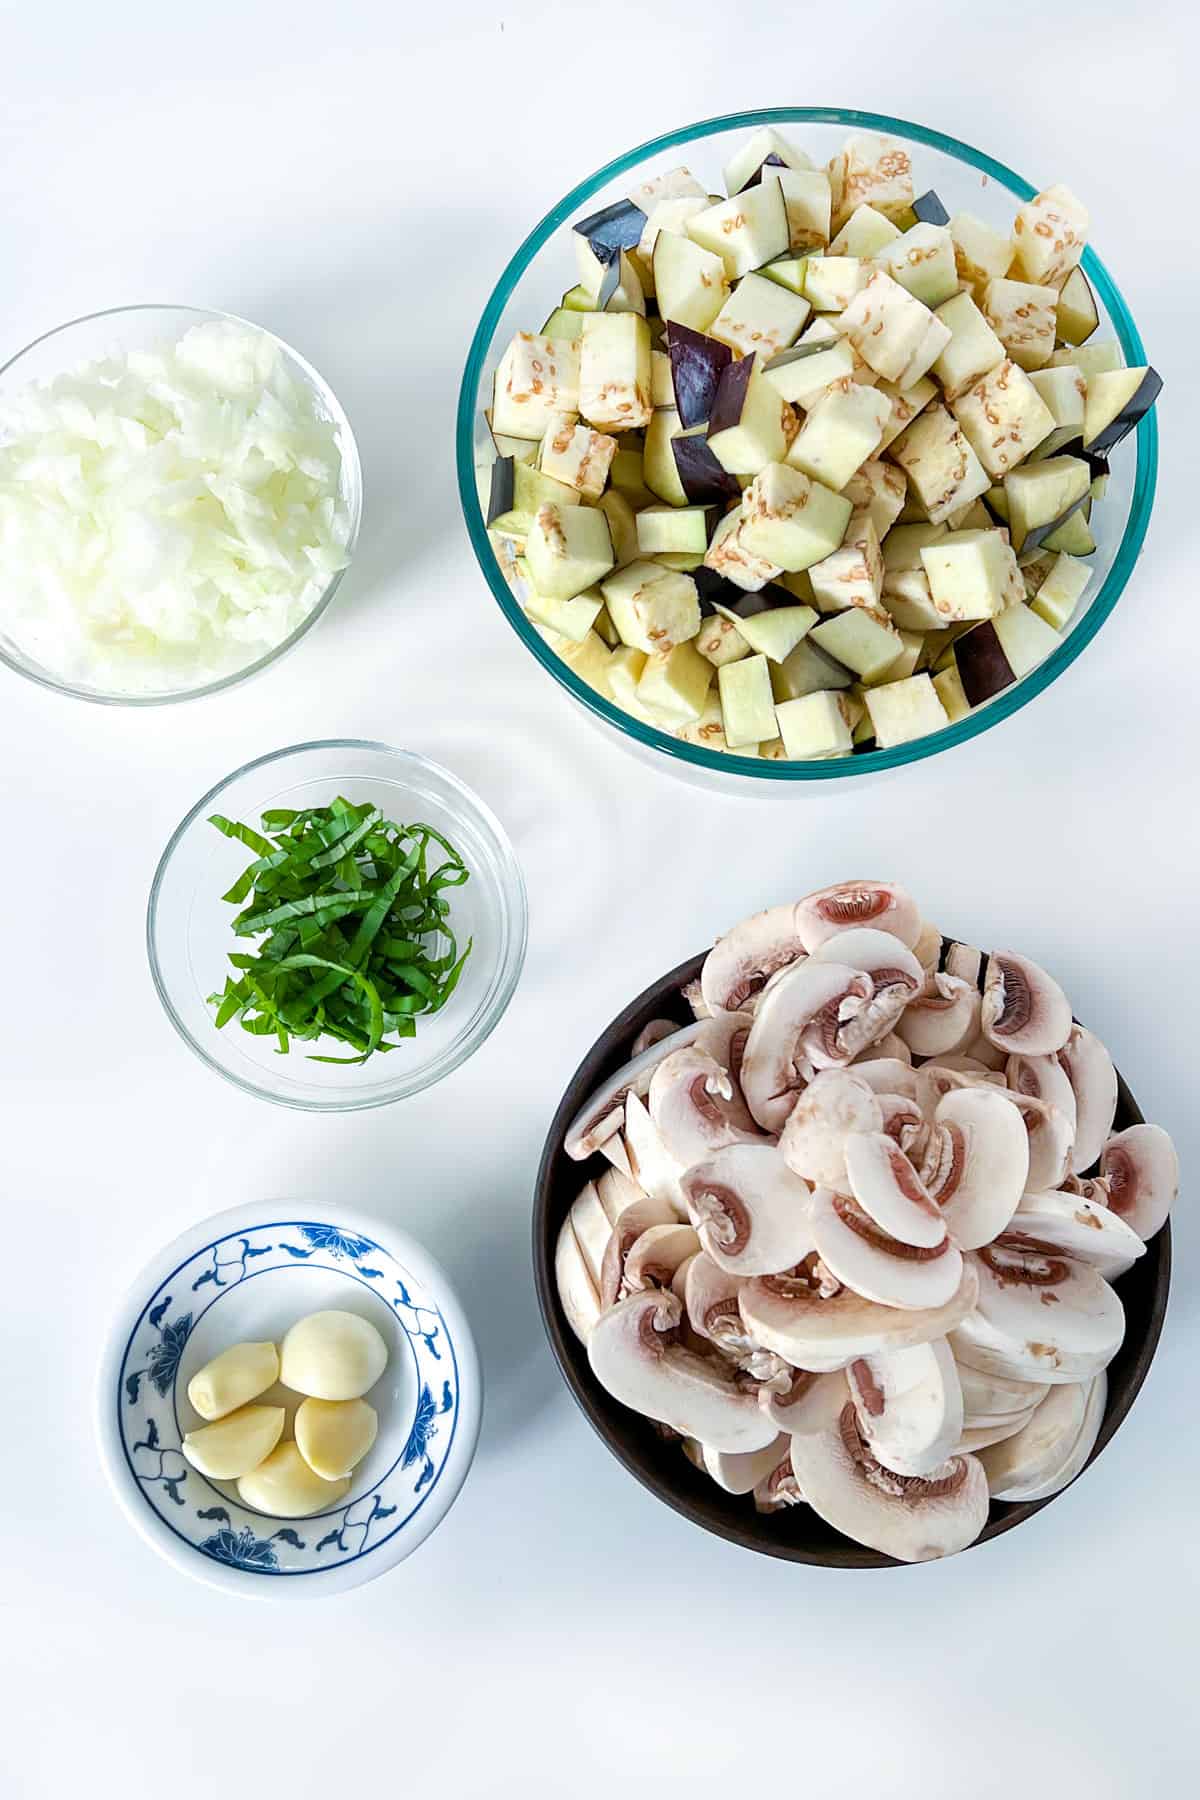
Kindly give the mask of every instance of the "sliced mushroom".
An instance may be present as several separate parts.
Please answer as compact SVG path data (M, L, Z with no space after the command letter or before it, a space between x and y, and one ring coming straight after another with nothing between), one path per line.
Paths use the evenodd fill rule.
M580 1248L568 1216L560 1227L555 1250L555 1277L558 1294L569 1325L579 1340L586 1344L600 1312L599 1290Z
M954 1345L964 1403L964 1417L967 1422L1022 1414L1030 1410L1048 1392L1048 1384L984 1373L963 1360Z
M860 1132L845 1143L845 1162L850 1191L859 1208L885 1233L905 1245L928 1249L941 1246L946 1237L946 1225L938 1206L926 1190L915 1169L893 1138L882 1132Z
M595 1183L596 1192L610 1225L614 1224L623 1212L636 1201L646 1197L645 1191L631 1176L614 1167L604 1172Z
M837 934L860 927L874 927L892 934L910 949L918 942L922 929L920 914L913 899L899 885L870 881L855 881L836 884L806 896L796 907L796 926L806 948L811 953Z
M799 930L796 904L790 903L765 910L745 920L717 940L702 966L700 983L704 1001L713 1012L739 1010L759 994L773 975L804 957L806 948Z
M995 1443L982 1459L992 1497L1002 1498L1014 1491L1037 1486L1050 1478L1065 1461L1082 1429L1091 1381L1084 1383L1067 1382L1055 1385L1037 1406L1027 1424L1017 1433Z
M637 1291L650 1286L670 1287L680 1265L697 1255L700 1248L699 1238L691 1227L677 1222L649 1226L635 1241L625 1258L623 1275L624 1287L629 1291Z
M753 1339L799 1369L827 1372L841 1369L857 1357L934 1340L951 1332L974 1308L978 1294L977 1272L965 1261L958 1290L945 1306L921 1311L902 1311L869 1301L847 1288L831 1293L815 1269L803 1268L787 1276L759 1277L746 1283L738 1295L740 1315Z
M984 1423L965 1426L961 1436L955 1448L958 1452L976 1454L992 1446L1003 1442L1019 1433L1032 1418L1035 1408L1030 1408L1024 1412L1013 1416Z
M594 1283L598 1285L606 1251L612 1235L613 1225L602 1202L596 1184L588 1182L572 1204L569 1216L573 1231Z
M571 1123L564 1138L564 1150L575 1160L584 1160L622 1127L626 1099L631 1093L643 1098L648 1092L654 1071L672 1052L694 1042L702 1028L699 1022L676 1031L671 1037L662 1038L636 1055L611 1076L592 1094Z
M682 1191L701 1244L713 1261L729 1272L749 1276L790 1270L814 1249L807 1213L810 1191L807 1183L791 1170L775 1146L764 1143L729 1145L691 1167L681 1180Z
M922 989L926 974L916 956L893 933L869 927L861 927L843 931L812 953L813 960L836 962L870 975L874 992L857 1008L848 1003L837 1040L839 1053L859 1054L893 1029L905 1008Z
M869 1046L854 1059L855 1063L866 1061L895 1060L905 1065L912 1072L912 1053L910 1047L894 1032L890 1032Z
M896 1032L909 1046L915 1056L940 1056L958 1051L978 1033L980 1020L981 998L976 988L951 975L936 972L917 995L911 999L896 1025Z
M631 1092L625 1102L624 1136L634 1180L646 1194L667 1204L681 1220L688 1216L679 1183L684 1167L668 1150L642 1099Z
M698 978L682 986L680 990L681 997L688 1005L696 1021L702 1021L712 1016L713 1009L709 1007L703 996L700 982Z
M1110 1209L1126 1222L1143 1241L1154 1235L1163 1226L1178 1192L1179 1173L1178 1160L1172 1140L1160 1126L1139 1123L1108 1139L1100 1156L1100 1176L1108 1183Z
M742 1319L738 1302L745 1278L730 1273L719 1266L703 1251L688 1262L682 1293L688 1324L698 1339L711 1343L721 1355L738 1367L757 1348Z
M982 987L983 953L978 948L956 940L946 942L944 954L941 960L946 973L970 984L978 989Z
M839 1371L824 1374L792 1369L790 1381L782 1391L760 1389L759 1402L779 1430L790 1436L825 1429L836 1420L849 1396L845 1376Z
M1112 1130L1118 1099L1118 1085L1116 1071L1107 1049L1095 1035L1082 1026L1074 1025L1065 1046L1059 1051L1057 1059L1069 1082L1076 1102L1075 1142L1071 1163L1071 1173L1081 1174L1096 1162Z
M1024 1122L1028 1141L1029 1164L1026 1180L1026 1191L1041 1191L1055 1189L1066 1179L1074 1138L1069 1119L1055 1105L1009 1089L1007 1097L1021 1115Z
M655 1288L632 1295L606 1311L597 1320L588 1344L589 1363L598 1381L616 1400L677 1431L725 1452L752 1452L771 1444L778 1433L751 1392L743 1391L720 1365L679 1346L677 1339L683 1308L677 1296Z
M1034 962L1012 951L993 952L988 959L982 1007L982 1030L991 1043L1010 1053L1053 1055L1066 1045L1072 1026L1070 1003L1057 982Z
M612 1164L613 1168L627 1178L631 1178L631 1169L627 1151L620 1130L606 1138L598 1147L599 1154Z
M990 1242L1009 1222L1025 1189L1029 1160L1028 1140L1022 1115L1006 1096L985 1086L950 1090L939 1103L920 1175L929 1193L942 1210L944 1222L959 1247L971 1250Z
M635 1038L631 1050L631 1056L635 1059L647 1050L678 1032L680 1028L676 1022L666 1019L653 1019L644 1026Z
M771 1475L784 1459L790 1457L790 1444L781 1436L762 1449L751 1452L732 1453L720 1451L708 1444L700 1444L698 1466L725 1491L734 1495L744 1495L750 1493Z
M950 1092L966 1088L990 1087L995 1085L984 1067L963 1068L952 1064L949 1059L927 1062L915 1072L915 1097L924 1114L932 1120L942 1099ZM957 1058L958 1064L970 1059Z
M1107 1374L1102 1371L1090 1384L1081 1428L1065 1459L1045 1481L1033 1488L1008 1489L1002 1494L996 1493L995 1498L1017 1501L1033 1501L1046 1499L1060 1492L1078 1476L1091 1458L1106 1412L1108 1388Z
M741 1073L741 1086L750 1112L765 1131L780 1133L799 1093L820 1066L835 1066L850 1059L839 1052L836 1039L842 1020L841 1008L849 1000L868 1000L872 992L871 978L845 965L809 959L788 970L763 994L747 1038Z
M940 1241L932 1247L911 1246L887 1234L850 1198L819 1188L812 1197L810 1217L817 1252L822 1262L844 1286L881 1305L907 1310L928 1310L948 1304L959 1287L963 1257L943 1229Z
M972 1456L954 1457L925 1475L903 1476L882 1468L860 1433L853 1404L847 1404L833 1429L792 1439L792 1466L805 1499L826 1522L856 1541L908 1563L933 1560L965 1548L976 1539L988 1519L988 1491L982 1465Z
M1006 1052L989 1041L981 1032L968 1043L960 1054L970 1058L972 1062L986 1070L1003 1072L1007 1058Z
M761 1136L727 1070L695 1045L673 1053L655 1070L648 1097L650 1116L669 1155L684 1168L728 1145L761 1142Z
M944 941L943 935L939 929L927 921L922 921L917 938L912 947L914 953L926 974L932 974L937 968L942 956Z
M846 1372L860 1433L877 1461L888 1470L901 1475L923 1475L943 1464L953 1451L963 1431L963 1402L956 1364L945 1338L853 1361Z
M950 1336L955 1355L986 1372L1053 1383L1088 1380L1105 1367L1121 1344L1124 1328L1124 1310L1115 1292L1093 1268L1065 1257L1027 1250L1002 1238L970 1257L980 1280L977 1307Z
M785 1454L772 1470L754 1489L754 1504L758 1513L769 1514L791 1506L804 1503L804 1497L793 1470L789 1443Z
M1073 1086L1058 1056L1030 1056L1013 1054L1007 1058L1005 1068L1008 1087L1011 1092L1040 1101L1057 1109L1069 1123L1073 1144L1077 1123L1077 1108Z
M1027 1192L1007 1228L1006 1238L1024 1243L1028 1247L1064 1253L1095 1268L1106 1280L1113 1281L1128 1271L1145 1251L1144 1243L1119 1214L1095 1200L1060 1192Z
M655 1226L676 1223L676 1217L669 1203L652 1196L646 1196L625 1209L611 1230L601 1266L597 1284L601 1307L612 1306L621 1295L624 1287L626 1259L641 1236Z
M928 1135L928 1127L923 1113L915 1099L901 1094L877 1094L877 1099L882 1118L882 1131L894 1141L909 1159L919 1162L923 1155Z
M796 1101L780 1135L779 1150L790 1169L807 1181L845 1191L847 1182L845 1148L853 1133L882 1130L883 1122L881 1106L867 1083L853 1070L825 1070L816 1075ZM802 1259L797 1255L787 1267Z
M870 1047L862 1057L854 1060L851 1066L854 1075L865 1083L876 1093L892 1093L916 1097L918 1072L911 1067L911 1053L905 1045L905 1059L893 1054L882 1055L883 1041L878 1045Z

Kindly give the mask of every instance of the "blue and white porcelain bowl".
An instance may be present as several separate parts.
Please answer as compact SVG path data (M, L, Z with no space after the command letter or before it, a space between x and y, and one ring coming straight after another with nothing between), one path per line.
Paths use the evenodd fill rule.
M476 1449L483 1384L468 1322L440 1266L399 1229L333 1207L280 1200L224 1211L179 1237L144 1270L115 1317L102 1363L97 1398L97 1428L105 1466L119 1501L141 1536L184 1573L235 1592L277 1598L337 1592L369 1580L408 1556L442 1520L459 1492ZM187 1383L216 1353L239 1341L278 1340L302 1315L329 1307L356 1312L378 1327L389 1347L388 1367L368 1398L379 1414L379 1433L345 1500L327 1513L294 1521L271 1517L241 1503L234 1483L214 1482L190 1466L180 1451L183 1434L204 1424L187 1401ZM279 1387L260 1398L288 1407L287 1437L298 1398Z

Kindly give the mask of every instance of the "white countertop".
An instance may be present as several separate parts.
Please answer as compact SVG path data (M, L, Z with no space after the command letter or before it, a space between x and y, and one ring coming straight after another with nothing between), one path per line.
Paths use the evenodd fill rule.
M0 1326L3 1377L0 1787L15 1800L155 1794L190 1800L226 1795L706 1796L809 1790L823 1799L1179 1795L1194 1791L1198 1316L1194 1195L1177 1209L1175 1294L1160 1354L1134 1412L1092 1475L1019 1533L940 1565L855 1577L773 1563L696 1532L627 1478L575 1409L551 1360L534 1303L528 1248L530 1189L545 1126L576 1060L625 999L745 911L851 874L898 877L948 930L1021 948L1053 969L1191 1168L1196 1156L1196 415L1194 182L1178 127L1187 60L1173 6L1076 0L993 12L928 4L741 13L700 0L569 8L243 2L43 4L3 10L1 351L79 313L145 298L224 306L276 330L323 370L356 424L368 502L358 561L318 633L266 679L198 705L142 713L68 703L6 675L0 708L7 1013L0 1148L8 1254ZM1087 198L1097 239L1164 377L1161 489L1144 559L1114 618L1051 693L969 746L881 783L754 801L713 798L648 771L579 717L525 653L490 600L461 529L451 424L465 347L491 285L518 239L571 184L632 143L677 123L774 101L841 102L922 119ZM132 1532L101 1481L89 1417L96 1353L116 1296L144 1258L189 1223L233 1202L279 1193L348 1195L405 1223L449 1267L475 1323L489 1389L478 1462L449 1520L408 1564L351 1594L308 1608L243 1604L179 1577ZM523 983L501 1028L472 1063L428 1097L373 1114L316 1119L270 1108L219 1082L174 1037L152 992L142 942L147 885L168 832L205 788L248 757L293 741L364 735L432 752L479 788L508 825L530 883L531 945Z

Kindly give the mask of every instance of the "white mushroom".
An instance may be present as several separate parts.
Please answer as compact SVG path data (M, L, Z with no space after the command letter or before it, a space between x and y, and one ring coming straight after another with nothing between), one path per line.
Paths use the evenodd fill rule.
M667 1149L642 1099L631 1092L625 1102L624 1137L634 1180L644 1192L670 1206L678 1218L686 1219L686 1210L679 1184L684 1167Z
M876 1093L894 1093L916 1097L918 1072L911 1067L911 1052L904 1045L905 1057L901 1058L892 1051L885 1055L881 1054L885 1040L879 1044L869 1047L862 1057L854 1059L851 1067L854 1075L868 1085Z
M639 1032L635 1038L631 1047L631 1057L635 1059L648 1049L677 1033L680 1028L675 1021L661 1018L649 1021Z
M684 1168L726 1145L762 1141L729 1072L695 1045L672 1053L654 1072L648 1096L649 1113L669 1156Z
M872 1090L855 1070L826 1070L818 1073L797 1099L780 1135L779 1149L789 1168L807 1181L846 1190L845 1146L853 1133L882 1130L883 1112Z
M598 1276L594 1278L602 1308L614 1304L624 1290L626 1259L642 1235L656 1226L676 1223L676 1217L669 1204L653 1196L647 1196L624 1209L610 1232Z
M648 1092L654 1071L672 1052L694 1042L701 1029L701 1021L675 1031L672 1036L660 1039L636 1055L602 1083L580 1109L566 1132L563 1145L566 1153L575 1160L584 1160L622 1127L626 1099L631 1093L643 1098Z
M936 970L942 957L943 947L945 941L939 928L926 921L922 921L918 935L912 947L914 953L926 974L931 974Z
M815 1270L801 1269L785 1277L761 1277L747 1282L738 1295L740 1314L752 1338L798 1368L825 1373L844 1368L857 1357L933 1340L951 1332L975 1308L979 1279L968 1261L964 1263L959 1289L945 1306L919 1311L905 1311L872 1303L848 1288L831 1291Z
M1064 1253L1095 1268L1107 1281L1115 1280L1128 1271L1145 1250L1144 1243L1119 1214L1095 1200L1061 1192L1027 1192L1007 1228L1006 1237L1028 1247Z
M866 1047L853 1061L877 1061L890 1059L903 1063L911 1072L912 1066L912 1053L910 1047L894 1031L886 1034L872 1045Z
M954 1449L959 1453L976 1454L992 1446L1003 1442L1019 1433L1033 1416L1035 1408L1028 1408L1023 1412L1012 1416L983 1423L974 1423L965 1427Z
M628 1178L632 1175L627 1151L620 1130L606 1138L598 1147L598 1153L613 1165L614 1169Z
M985 1373L964 1360L954 1345L964 1405L964 1419L968 1425L1027 1413L1048 1391L1048 1384Z
M726 1492L736 1495L749 1494L771 1475L781 1462L790 1455L790 1443L781 1436L758 1451L737 1453L722 1452L707 1444L698 1444L699 1458L690 1458Z
M571 1206L569 1217L573 1231L594 1283L599 1284L605 1253L612 1235L613 1226L595 1183L587 1182Z
M811 953L836 934L867 925L889 932L911 949L918 941L922 931L922 921L915 903L905 890L894 884L871 881L854 881L836 884L806 896L796 906L796 925L805 947Z
M628 1173L614 1167L603 1172L594 1185L601 1205L610 1224L614 1224L624 1210L636 1201L646 1197L645 1191Z
M946 943L942 964L946 973L979 988L983 967L983 953L977 948L957 940L951 940Z
M704 999L698 978L682 986L680 990L681 997L688 1005L696 1021L701 1021L713 1016L713 1011Z
M869 1000L872 992L871 978L845 965L809 959L784 972L762 996L747 1038L741 1072L742 1089L750 1112L765 1131L780 1132L799 1093L820 1066L836 1066L850 1057L840 1057L836 1039L842 1020L841 1008L849 1000Z
M863 1440L852 1403L847 1405L833 1429L792 1439L792 1465L803 1495L819 1516L854 1540L904 1562L921 1562L951 1554L970 1545L986 1524L988 1512L987 1484L981 1464L972 1456L954 1457L926 1475L905 1476L883 1469Z
M891 1032L907 1006L922 989L926 974L915 954L892 933L869 927L858 927L841 932L812 953L813 960L839 963L871 976L873 993L855 1009L847 1006L837 1041L839 1055L857 1055Z
M569 1325L579 1340L586 1344L600 1312L599 1288L582 1253L568 1216L563 1222L556 1241L555 1258L555 1278L558 1295Z
M947 1228L960 1247L970 1250L990 1242L1010 1221L1026 1185L1029 1156L1027 1135L1021 1114L1005 1095L984 1086L950 1090L938 1104L929 1143L920 1172L923 1182L942 1212Z
M1036 1501L1046 1499L1060 1492L1074 1480L1087 1464L1093 1452L1106 1412L1108 1388L1107 1374L1102 1372L1090 1382L1081 1428L1065 1459L1044 1482L1033 1488L1006 1489L1003 1494L997 1493L994 1498L1015 1501Z
M959 1056L953 1065L949 1059L928 1062L915 1071L914 1079L916 1101L931 1122L942 1099L950 1092L966 1088L985 1088L997 1085L983 1066L965 1068L958 1065L971 1060ZM998 1085L1005 1087L1002 1075Z
M624 1260L623 1285L627 1291L638 1291L650 1286L670 1287L680 1265L697 1255L700 1248L699 1238L690 1226L677 1222L649 1226L635 1241Z
M1108 1183L1110 1209L1126 1222L1141 1239L1146 1240L1162 1228L1178 1192L1179 1174L1178 1159L1172 1140L1160 1126L1139 1123L1108 1139L1100 1156L1100 1176Z
M720 1354L739 1368L757 1346L746 1329L739 1310L738 1299L746 1278L725 1271L703 1251L687 1263L681 1297L683 1299L688 1323L696 1338L713 1344Z
M857 1359L845 1371L860 1432L877 1461L885 1468L901 1475L925 1475L943 1463L952 1453L963 1431L963 1402L956 1364L945 1338L928 1343Z
M1026 1179L1026 1191L1040 1191L1056 1189L1067 1177L1074 1137L1069 1119L1057 1106L1010 1089L1006 1097L1022 1116L1027 1134L1029 1164Z
M774 1145L763 1142L727 1146L692 1166L680 1182L690 1215L704 1250L722 1269L746 1276L775 1273L791 1269L814 1249L807 1214L809 1185L790 1169Z
M753 1452L773 1442L778 1433L751 1392L744 1391L718 1363L701 1357L677 1344L683 1305L674 1294L650 1288L633 1295L603 1313L593 1329L588 1346L589 1363L598 1381L617 1401L677 1431L725 1452Z
M1005 1070L1008 1087L1011 1092L1038 1100L1057 1109L1069 1123L1072 1145L1077 1127L1077 1109L1074 1089L1060 1060L1061 1052L1059 1057L1045 1056L1009 1055L1006 1061Z
M773 1469L754 1489L754 1504L758 1513L769 1514L791 1506L804 1503L804 1497L794 1473L789 1444L784 1455Z
M1076 1104L1075 1142L1070 1172L1081 1174L1096 1162L1112 1129L1118 1100L1117 1074L1109 1053L1099 1038L1082 1026L1074 1025L1057 1059L1068 1079Z
M923 1113L915 1099L902 1094L881 1093L876 1096L882 1118L882 1131L894 1141L908 1158L915 1163L921 1160L928 1137L928 1126Z
M1051 1388L1019 1432L995 1443L982 1459L991 1494L1000 1499L1024 1488L1036 1488L1051 1477L1067 1458L1082 1428L1090 1387L1089 1383L1061 1383Z
M1115 1292L1093 1268L1064 1257L1029 1251L1001 1239L970 1257L979 1278L979 1298L975 1309L950 1336L955 1356L986 1372L1054 1383L1088 1380L1106 1366L1121 1344L1124 1331L1124 1310Z
M798 929L796 904L789 903L768 909L744 920L717 940L702 966L700 983L704 1001L713 1012L739 1010L752 1000L778 971L805 957L805 946Z
M822 1263L846 1286L881 1305L908 1310L928 1310L948 1304L959 1287L962 1269L962 1256L943 1229L941 1240L931 1248L904 1244L880 1229L853 1199L819 1188L812 1197L810 1217L816 1249Z
M994 1045L1010 1053L1035 1054L1054 1054L1066 1045L1072 1026L1071 1006L1059 984L1036 964L1012 951L993 952L988 960L982 1008L982 1032Z
M915 1056L940 1056L958 1051L978 1033L980 1020L981 998L976 988L957 978L943 973L935 973L916 996L911 999L896 1024L896 1032L909 1046Z
M845 1161L850 1191L861 1210L886 1234L906 1245L930 1249L942 1245L947 1235L945 1220L905 1154L891 1137L884 1133L862 1132L846 1140Z
M787 1386L780 1391L764 1388L759 1392L759 1402L779 1430L791 1436L825 1429L836 1420L849 1396L845 1375L840 1371L822 1374L804 1370L793 1370Z

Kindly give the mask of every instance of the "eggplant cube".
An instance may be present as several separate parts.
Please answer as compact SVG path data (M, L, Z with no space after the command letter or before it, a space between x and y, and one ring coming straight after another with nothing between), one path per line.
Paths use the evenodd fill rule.
M865 681L883 673L904 649L904 642L898 630L884 611L856 605L826 618L809 633L812 642Z
M764 359L754 354L733 364L723 372L714 400L707 431L707 445L723 468L733 475L753 475L770 463L783 460L795 435L797 423L793 411L763 374Z
M878 376L907 385L923 377L950 340L951 330L883 270L875 270L841 315L840 330Z
M1067 366L1077 368L1087 382L1102 373L1114 372L1125 366L1120 348L1116 342L1110 340L1099 343L1076 346L1066 345L1055 351L1048 367Z
M740 543L747 552L780 569L795 572L811 568L840 546L851 515L851 503L805 472L775 462L761 471L744 493L741 508Z
M613 653L594 630L580 643L560 637L554 645L562 659L580 679L607 698L612 698L609 682L609 670Z
M664 202L679 198L694 197L708 199L707 191L685 166L679 166L634 187L626 198L648 216L654 207Z
M911 208L913 197L911 159L907 148L899 140L869 133L855 133L847 139L842 150L828 165L832 194L832 225L836 232L860 204L867 203L892 220Z
M731 281L786 254L790 246L788 223L782 188L778 182L766 182L750 188L690 218L686 226L688 236L705 250L719 257Z
M800 333L811 312L810 302L758 274L751 273L739 281L713 322L710 331L713 338L742 355L758 352L766 359L789 347Z
M1071 456L1059 456L1023 464L1006 475L1004 485L1008 508L1008 520L1013 549L1020 553L1031 533L1061 519L1088 494L1091 480L1090 468L1086 462Z
M841 546L820 562L811 566L808 571L815 599L823 612L841 611L850 606L866 606L879 610L882 595L884 568L879 538L873 520L868 512L852 514Z
M782 353L767 364L764 374L782 398L803 408L809 408L835 380L854 377L854 352L845 340L834 340L826 349L820 342L795 353Z
M667 505L643 509L637 516L637 532L639 548L642 555L694 553L702 557L708 546L708 510L705 506L676 507Z
M885 572L882 593L882 604L895 624L902 630L928 632L940 630L944 624L942 616L934 605L928 580L923 568Z
M891 415L891 404L887 397L846 377L832 383L812 407L786 458L789 467L803 472L830 489L840 490L881 445L884 428Z
M962 291L942 303L937 310L937 316L951 331L951 338L933 365L933 373L941 383L948 398L952 398L1006 358L1004 346L968 292Z
M545 503L573 506L580 504L580 494L551 476L525 463L502 457L493 464L487 518L488 529L500 537L525 541L539 506Z
M553 600L570 600L593 586L613 569L614 559L608 523L602 511L582 506L566 507L548 503L539 507L526 541L526 559L534 588L540 595Z
M841 695L831 691L819 691L777 705L775 715L788 758L796 760L823 759L851 754L853 744L846 701Z
M782 664L818 621L818 614L810 605L773 605L743 618L739 613L730 614L736 620L739 632L751 652L765 655L772 664ZM727 656L726 662L737 660Z
M687 574L666 570L656 563L639 560L601 582L601 592L617 632L625 645L649 654L660 654L695 637L702 621L696 584Z
M594 589L568 600L555 600L534 592L529 592L524 601L524 610L537 623L574 642L583 643L597 623L604 605L602 596Z
M851 256L863 259L878 259L886 263L887 257L883 255L901 236L900 229L889 218L868 204L859 205L846 221L830 245L830 254L834 256Z
M494 432L521 439L541 440L555 414L579 412L580 356L577 343L518 332L504 353L496 371L491 424Z
M988 475L997 481L1026 457L1054 430L1053 416L1024 371L1009 359L996 366L951 401L951 407L960 427Z
M1018 366L1027 371L1044 367L1055 349L1057 293L1054 289L1006 279L993 279L985 287L983 309L989 324L1011 358Z
M868 689L864 697L879 749L887 749L943 729L950 721L928 672Z
M1088 378L1083 445L1095 455L1106 455L1137 425L1157 399L1163 384L1156 370L1146 367L1117 369Z
M658 202L650 211L637 250L638 257L651 269L651 285L647 292L656 290L656 279L653 275L653 257L660 233L665 231L686 239L686 226L688 219L707 209L711 203L707 194L701 190L697 195L671 197Z
M772 691L777 702L800 698L815 692L848 689L853 679L851 670L812 644L810 632L796 647L781 664L773 666L771 671Z
M907 479L900 468L881 459L868 459L843 487L843 495L852 502L856 512L864 509L871 517L879 540L883 538L895 523L904 507L907 495Z
M714 612L711 617L702 619L701 628L695 640L696 649L716 668L740 659L750 653L750 647L733 615L725 612Z
M675 409L676 402L669 354L664 350L651 349L651 398L654 409Z
M761 653L718 669L718 683L725 736L730 747L734 749L772 739L778 732L768 661Z
M820 255L807 257L804 270L804 295L815 311L841 313L863 286L870 273L870 265L858 258L849 256Z
M727 298L730 287L723 260L688 237L663 228L658 235L653 252L653 275L660 315L665 320L677 323L698 332L706 332Z
M783 572L781 566L751 551L743 539L744 501L724 516L718 524L704 559L704 566L746 592L758 592Z
M699 717L675 728L675 736L683 741L720 753L730 753L730 747L725 737L722 712L718 695L710 694ZM742 755L755 755L755 747L749 746L735 752Z
M653 414L651 398L651 341L647 321L636 313L586 314L579 344L579 412L588 423L602 430L619 431L647 427Z
M1087 383L1078 367L1061 366L1045 368L1030 372L1030 379L1055 420L1055 433L1065 433L1058 442L1065 443L1076 437L1081 437L1084 426ZM1045 448L1051 440L1047 438L1038 449L1037 455L1051 454Z
M1003 530L953 532L920 552L935 609L944 623L991 618L1003 609L1012 596L1014 572L1020 580L1014 555Z
M674 398L684 429L708 422L721 377L734 358L728 346L709 336L673 321L668 324L666 335Z
M990 485L988 476L954 417L943 406L929 406L891 447L892 457L905 471L910 487L934 524L942 523L954 512L985 493Z
M668 504L685 506L693 496L683 486L673 447L674 442L681 434L679 415L672 409L661 409L654 412L646 428L642 457L642 473L647 490ZM645 499L638 499L634 505L646 504ZM621 458L619 452L613 468Z
M950 217L938 194L933 190L928 190L923 194L916 197L911 205L914 217L918 222L949 226Z
M881 382L877 383L877 391L890 401L891 412L880 443L880 452L886 450L909 425L937 396L937 385L926 376L904 388L896 383Z
M742 479L724 469L708 445L705 425L699 425L687 431L678 431L670 438L670 449L682 497L668 495L675 504L691 503L705 505L720 504L737 499L742 490Z
M590 499L598 499L603 492L618 445L615 438L601 434L578 423L574 414L558 414L552 421L542 441L540 456L541 472Z
M763 182L774 181L782 190L789 237L789 249L796 254L815 249L822 249L829 243L831 224L831 190L828 174L823 170L802 170L767 166L763 172Z
M639 703L664 715L673 724L682 724L699 718L704 710L713 674L712 666L697 652L693 644L685 641L648 657L635 691Z
M1061 641L1056 630L1025 603L1010 605L992 620L993 628L1015 677L1021 679L1056 649Z
M883 260L892 277L911 294L931 309L935 309L959 292L953 240L947 226L928 223L917 223L891 244Z
M951 219L950 228L955 250L956 267L959 277L972 291L976 299L980 299L989 280L1006 276L1012 259L1012 246L1010 241L974 215L967 212L960 212Z
M772 167L803 171L812 170L812 165L809 157L772 128L764 127L753 133L726 165L723 172L726 194L734 196L763 179Z
M1042 192L1018 211L1013 225L1014 273L1028 282L1048 285L1060 290L1073 269L1079 264L1087 239L1089 216L1087 210L1067 187L1058 183Z
M1089 582L1092 572L1088 564L1065 553L1059 553L1030 603L1032 610L1056 631L1062 631L1068 623Z
M933 686L946 713L948 722L953 723L968 715L971 710L957 665L943 670L933 676Z
M1056 321L1057 336L1063 343L1073 346L1082 345L1099 326L1099 313L1094 293L1082 269L1077 267L1067 277L1059 293Z

